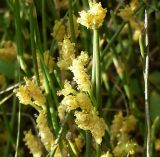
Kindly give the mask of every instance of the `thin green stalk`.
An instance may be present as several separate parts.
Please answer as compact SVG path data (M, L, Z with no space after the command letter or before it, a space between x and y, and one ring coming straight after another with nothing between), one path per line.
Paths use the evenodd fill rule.
M46 1L44 0L42 0L42 28L43 42L43 46L44 50L47 50L47 36L46 23Z
M135 54L133 47L133 43L134 43L132 35L132 29L130 23L128 23L128 27L129 37L128 35L129 41L129 47L130 55L135 56L134 54ZM134 56L134 58L135 58L135 57Z
M87 130L86 132L86 157L90 157L91 151L91 135Z
M24 50L23 49L22 35L20 30L22 30L21 22L20 17L20 7L19 0L15 0L14 2L14 6L15 22L16 33L17 51L17 58L19 62L20 66L24 71L24 72L28 73L27 71L27 67L24 61L23 54Z
M98 30L93 30L93 55L95 60L94 61L95 65L96 79L95 87L96 95L97 105L98 103L97 108L98 106L97 110L101 108L101 74L100 61L100 57L99 42L99 35Z
M49 88L52 94L52 96L55 102L56 106L58 106L58 102L56 93L54 89L55 89L53 83L52 79L51 78L47 68L44 62L43 53L42 43L41 40L39 31L37 19L36 15L36 11L34 7L34 12L35 16L34 17L35 31L36 39L39 50L38 53L39 53L40 61L43 71L44 74L45 72L44 77L44 79L47 79L48 84L48 88ZM50 88L51 87L53 88Z
M50 89L49 82L46 75L45 70L46 70L45 67L44 61L41 53L39 52L41 67L42 65L42 71L45 83L45 90L47 95L48 101L50 105L50 110L52 123L56 136L57 136L59 128L57 119L56 115L55 106L53 104L53 100L55 99L52 99L51 91Z
M91 79L92 83L92 87L93 91L95 90L96 82L96 67L95 63L96 65L95 60L95 56L96 58L95 53L93 53L92 62L92 78ZM93 40L93 42L94 42L94 41Z
M153 152L152 156L155 156L155 150L156 152L155 147L155 145L156 135L160 126L160 117L158 116L154 119L151 129L151 135L152 139L151 144L151 151Z
M148 157L152 157L151 142L151 125L150 118L149 103L149 91L148 86L149 84L148 80L149 72L149 45L148 30L148 14L146 10L145 11L145 46L146 50L145 63L144 80L145 86L145 113L146 118L147 130L147 137L146 141L147 139L146 146L146 156Z
M50 153L50 157L52 157L54 154L58 144L59 144L60 141L64 131L65 127L66 124L70 115L69 112L65 117L60 129L59 130L57 137L54 144L52 152Z
M56 93L54 89L55 89L53 83L52 79L51 78L47 68L44 62L43 55L43 51L42 44L39 31L37 19L36 15L36 11L34 7L34 12L35 16L34 17L35 31L36 39L39 50L38 52L39 54L41 64L43 71L44 74L45 72L44 78L48 80L48 88L50 84L50 87L53 87L50 89L55 102L56 106L58 106L58 102Z
M83 46L83 50L87 51L88 53L89 51L89 38L88 40L89 37L88 32L89 30L85 27L81 25L80 26L80 31L84 33L80 33L81 42L84 47ZM78 12L81 8L79 0L77 0L77 2L76 4L78 5L76 5L77 7ZM85 3L84 5L83 3L83 7L84 9L87 8ZM87 2L86 0L84 1Z
M133 98L132 92L129 85L129 81L128 83L129 80L126 69L122 69L124 68L122 64L117 58L115 54L116 54L114 47L112 47L112 52L114 53L113 62L117 70L118 68L119 72L118 70L117 72L119 76L122 81L124 90L129 101L130 107L131 105L131 108L135 115L138 117L141 115L140 112L137 107L135 102Z
M18 103L18 116L17 123L18 121L17 130L17 135L16 146L15 157L18 157L19 151L18 153L19 147L20 138L21 124L21 105L19 101ZM19 76L20 72L20 67L18 63L17 68L17 76L16 77L17 81L20 81L20 74Z
M73 12L72 7L72 0L68 0L69 8L69 18L70 28L69 26L70 29L72 42L75 43L76 43L76 39L74 27L73 17L73 13L71 12Z
M38 48L41 54L43 53L43 46L42 45L40 33L38 25L37 18L36 8L34 6L33 8L33 12L34 26L35 31L36 43Z
M30 30L31 34L30 32L31 36L31 49L33 58L32 62L33 60L33 67L36 79L37 84L41 83L40 82L39 80L38 67L37 62L36 47L34 37L34 23L33 14L34 16L33 11L33 4L31 4L29 9L29 13L30 25Z
M84 9L88 9L89 7L88 1L84 0L82 0L82 2Z
M99 144L96 144L96 157L100 157L101 155L101 148Z
M13 12L13 2L10 0L6 0L7 3L11 11L12 10Z
M58 11L59 10L56 10L55 6L52 0L48 0L46 1L49 9L54 19L60 19L60 17Z
M101 59L102 61L106 53L110 48L114 41L117 37L124 27L126 23L127 22L123 22L119 27L118 29L117 27L117 30L110 40L109 42L102 52L101 57Z
M53 105L53 102L57 99L52 99L52 94L50 94L54 91L52 91L54 86L51 85L49 81L52 79L50 78L48 70L44 62L43 54L43 50L41 41L40 36L38 25L36 14L36 10L37 9L33 8L33 12L34 16L33 20L35 27L32 28L35 29L35 33L37 45L39 50L38 52L40 60L40 62L42 70L42 74L44 78L44 82L45 82L44 84L46 93L48 100L48 101L50 108L49 110L51 115L52 126L55 132L56 137L57 136L59 128L57 119L55 109L55 105ZM47 79L49 78L50 80ZM50 88L51 87L53 88Z
M18 126L17 137L16 146L15 157L18 157L18 153L20 140L20 134L21 128L20 130L21 124L21 105L22 104L18 103L18 109L19 107L18 114L18 124L17 128Z
M13 100L12 110L11 119L11 126L10 124L11 128L12 133L14 130L14 126L16 118L16 114L17 104L16 98L14 95ZM11 144L10 140L7 140L7 143L6 148L4 152L4 157L8 157L9 150L10 148L10 144ZM18 73L16 70L15 75L15 83L17 83L18 82L17 77L18 79ZM17 67L18 66L17 63L17 61L15 66Z

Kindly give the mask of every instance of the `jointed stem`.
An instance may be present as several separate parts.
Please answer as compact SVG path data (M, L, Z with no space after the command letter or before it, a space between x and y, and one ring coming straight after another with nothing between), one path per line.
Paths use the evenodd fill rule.
M147 136L146 151L146 155L147 157L151 157L151 146L150 148L151 140L151 127L150 120L149 105L149 98L148 83L149 67L149 46L148 42L149 44L148 39L148 15L146 9L145 12L145 44L146 50L145 65L144 77L145 87L145 112L146 116L147 130Z

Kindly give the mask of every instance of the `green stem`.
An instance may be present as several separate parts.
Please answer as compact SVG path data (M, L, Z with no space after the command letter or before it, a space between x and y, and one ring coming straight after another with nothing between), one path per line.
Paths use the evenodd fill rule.
M146 117L147 131L147 136L146 151L146 155L147 157L151 157L152 156L151 143L151 125L150 118L149 103L149 91L148 87L149 81L148 83L149 69L149 43L148 39L149 41L148 34L148 14L146 10L145 11L145 46L146 50L145 63L144 80L145 86L145 113Z
M42 27L43 41L43 47L45 51L47 48L47 38L46 25L46 3L45 2L47 1L43 0L42 1Z
M34 17L33 15L34 19L33 17L35 28L34 26L35 30L35 33L37 45L39 49L38 53L40 60L40 62L42 70L42 74L44 78L44 83L45 91L47 96L50 109L49 109L51 116L52 126L55 132L56 137L57 136L59 128L57 118L55 109L55 105L53 105L53 102L57 99L52 99L52 95L54 86L51 86L54 84L50 84L53 82L51 82L51 78L50 78L48 70L44 62L43 51L42 45L41 41L40 36L38 25L36 14L36 10L37 9L33 8L34 9L33 11ZM54 96L55 98L55 94L54 92ZM53 88L50 88L51 87Z
M150 155L155 156L155 153L153 152L157 151L155 149L155 145L154 144L156 139L156 135L158 130L160 126L160 117L158 116L154 119L151 129L151 135L152 139L151 144L151 151L154 153Z
M15 0L14 3L14 8L15 20L15 24L16 32L17 52L18 53L17 58L19 62L20 66L24 71L24 72L28 73L27 71L27 67L24 61L23 54L24 50L23 49L22 35L20 30L22 30L21 22L20 17L20 7L19 0Z
M58 10L56 10L55 6L52 0L48 0L46 1L49 9L52 14L53 18L56 19L60 19L59 15Z
M95 68L96 75L96 80L95 85L96 83L95 89L96 93L97 107L98 107L97 110L101 108L101 76L100 61L100 57L99 42L99 35L98 30L94 30L93 33L93 55L95 60L94 61L95 67L93 65L93 68Z
M95 56L96 58L95 53L93 53L92 62L92 86L93 92L95 90L96 82L96 71L95 58ZM94 41L93 40L93 42L94 42Z
M86 157L90 157L91 151L91 135L87 130L86 132Z
M69 18L70 28L69 26L70 29L72 42L76 43L76 39L74 27L73 17L72 10L72 0L68 0L69 6Z
M69 112L65 117L60 129L58 133L57 138L55 141L52 152L50 152L50 157L52 157L54 154L58 144L59 144L60 141L64 131L65 127L65 126L70 115Z
M32 51L31 49L33 58L32 62L33 60L33 66L36 79L37 84L41 83L40 82L39 80L38 67L37 62L36 47L34 37L34 23L33 14L34 16L33 9L33 4L31 4L29 12L30 25L31 39L31 47Z
M20 130L21 124L21 105L22 104L18 103L19 112L18 113L18 128L17 135L16 148L15 157L18 157L19 144L20 140L20 132L21 128Z
M117 27L117 30L110 40L109 42L102 52L101 57L101 59L102 61L106 53L109 49L113 43L114 41L117 37L124 27L126 23L127 22L123 22L119 27L118 29Z

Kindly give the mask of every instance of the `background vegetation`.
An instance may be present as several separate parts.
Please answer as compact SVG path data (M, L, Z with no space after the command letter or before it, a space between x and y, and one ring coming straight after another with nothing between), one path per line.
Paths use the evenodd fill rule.
M108 1L101 0L102 7L108 9L104 20L102 26L93 30L84 26L77 22L76 18L80 17L79 12L83 10L90 10L89 2L84 0L5 0L0 2L0 155L5 157L16 156L31 156L32 148L38 146L33 142L26 144L24 131L31 129L34 136L39 139L38 142L41 146L42 156L99 156L114 157L139 156L156 157L160 156L160 70L160 4L159 0L151 1L144 0L140 1L133 0L129 1L117 0ZM83 110L80 106L66 113L64 119L60 120L58 113L58 109L64 99L65 94L57 95L57 92L63 90L65 80L69 81L76 92L81 93L85 93L86 98L85 101L90 101L97 116L103 118L105 125L105 135L103 135L102 142L97 144L92 132L94 128L85 129L75 122L75 111ZM77 89L77 84L73 80L74 74L73 70L64 69L59 65L60 58L66 62L65 58L72 55L72 48L73 44L75 52L73 59L80 55L80 51L86 51L90 59L84 71L89 77L92 84L92 88L91 92L83 90ZM41 114L40 110L45 110L47 114L45 118L45 124L42 128L47 126L52 136L44 139L53 140L51 144L52 148L47 149L41 136L41 128L37 117ZM31 103L26 105L16 97L16 90L27 84L26 80L32 80L36 81L32 85L25 88L27 95L29 92ZM72 43L62 51L64 35L65 34ZM45 97L45 104L37 103L34 94L40 92L39 97ZM148 36L148 45L146 45L146 36ZM37 91L31 92L33 86ZM55 27L59 20L61 24ZM127 7L133 9L127 11ZM62 57L66 51L66 57ZM93 121L95 125L99 121ZM48 51L46 58L44 54ZM148 61L149 59L149 66L147 69ZM90 120L88 125L90 125L92 120ZM72 96L76 95L73 91ZM77 138L79 142L75 143ZM94 55L99 54L96 58Z

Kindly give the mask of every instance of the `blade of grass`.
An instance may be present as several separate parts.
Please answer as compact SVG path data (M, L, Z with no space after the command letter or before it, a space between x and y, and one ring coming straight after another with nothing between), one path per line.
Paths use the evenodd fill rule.
M69 22L70 26L71 38L73 43L76 43L76 39L74 27L73 16L72 4L72 0L68 0L69 8Z
M31 48L32 54L33 60L32 58L33 64L34 73L35 75L37 84L39 84L40 83L39 78L38 69L37 60L36 47L34 37L34 33L35 35L34 30L34 21L33 17L34 17L33 3L31 3L29 7L29 16L30 28L30 32L31 36L30 34L31 38Z
M24 71L26 74L28 73L26 64L25 63L23 55L24 50L23 48L22 35L20 30L22 30L22 27L20 17L20 7L19 0L15 0L14 3L14 9L15 21L16 35L17 51L17 58L19 62L20 66Z

